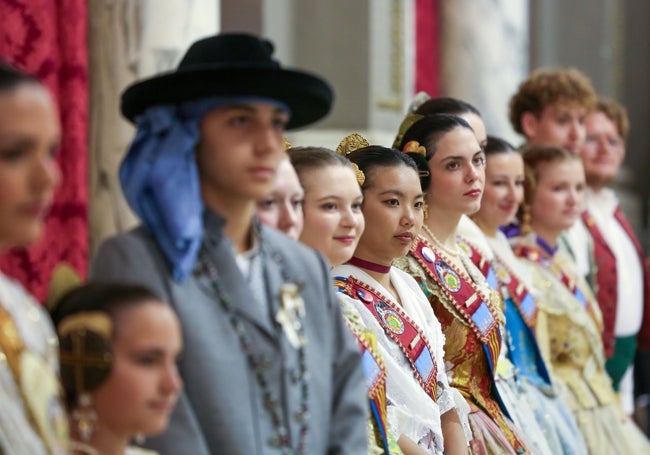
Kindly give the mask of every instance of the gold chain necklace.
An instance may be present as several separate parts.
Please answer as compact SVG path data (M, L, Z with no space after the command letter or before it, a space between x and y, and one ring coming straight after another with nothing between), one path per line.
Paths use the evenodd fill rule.
M426 224L423 224L422 228L424 231L439 248L444 252L450 256L455 257L459 257L459 251L457 246L453 249L445 245L437 238Z

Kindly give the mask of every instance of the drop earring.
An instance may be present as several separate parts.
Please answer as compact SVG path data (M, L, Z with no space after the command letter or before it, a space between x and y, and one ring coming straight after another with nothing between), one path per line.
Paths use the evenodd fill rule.
M72 419L82 440L86 442L89 441L96 428L97 416L96 412L92 407L92 399L89 393L85 392L79 396L77 406L72 413Z

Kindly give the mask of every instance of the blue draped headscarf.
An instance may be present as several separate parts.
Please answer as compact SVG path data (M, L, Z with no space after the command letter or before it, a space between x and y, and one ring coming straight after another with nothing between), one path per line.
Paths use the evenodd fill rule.
M119 169L119 176L123 192L130 206L139 217L143 224L154 236L171 266L174 279L179 282L184 281L194 269L203 238L203 215L204 207L200 190L200 183L194 148L200 139L200 122L204 115L218 107L228 104L266 102L274 104L289 112L288 106L273 100L250 97L215 97L174 105L160 105L151 107L137 118L138 131Z

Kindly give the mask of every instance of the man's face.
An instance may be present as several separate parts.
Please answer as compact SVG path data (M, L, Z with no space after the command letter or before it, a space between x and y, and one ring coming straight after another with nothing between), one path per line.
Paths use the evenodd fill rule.
M546 106L538 117L531 112L523 113L522 124L527 141L531 145L556 146L563 147L576 154L580 153L586 134L584 122L587 114L587 109L575 103L565 103L559 102Z
M288 113L275 104L263 102L224 105L206 114L200 124L201 139L197 146L196 155L200 177L202 197L209 207L219 207L225 204L254 202L266 196L272 190L278 166L284 156L283 134L289 119Z
M582 159L588 184L592 187L599 188L606 186L614 180L625 156L625 146L624 141L620 135L615 124L603 112L595 111L588 116L585 123L587 132L586 140L581 152Z

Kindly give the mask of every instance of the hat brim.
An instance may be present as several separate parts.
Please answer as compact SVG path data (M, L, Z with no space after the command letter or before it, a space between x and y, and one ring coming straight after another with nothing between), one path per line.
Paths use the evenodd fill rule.
M150 106L165 104L177 104L192 100L214 96L250 96L268 98L284 103L291 109L291 116L287 129L293 129L313 123L327 115L333 102L333 92L329 84L317 77L304 72L284 69L247 67L237 68L208 67L189 71L179 71L158 76L136 83L126 89L121 98L121 113L132 122Z

